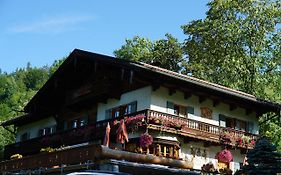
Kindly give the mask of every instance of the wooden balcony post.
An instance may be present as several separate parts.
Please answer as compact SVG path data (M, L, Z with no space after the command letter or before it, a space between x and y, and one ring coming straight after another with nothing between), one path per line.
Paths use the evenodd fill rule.
M169 151L169 157L172 158L173 158L174 150L172 145L169 149L170 153Z
M146 124L149 124L150 110L148 108L145 113L146 115ZM147 126L146 125L146 127L147 127Z
M161 156L161 146L162 145L158 144L156 146L156 154L157 156Z
M166 146L164 146L163 151L163 156L166 157L166 153L167 149Z

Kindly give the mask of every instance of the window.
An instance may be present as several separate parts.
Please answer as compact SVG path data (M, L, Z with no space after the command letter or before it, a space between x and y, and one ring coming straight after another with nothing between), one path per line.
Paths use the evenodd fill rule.
M187 106L189 107L180 105L176 104L172 103L174 102L167 101L167 111L168 113L172 113L176 115L179 115L181 117L187 117L188 112L190 114L194 114L194 108L189 106Z
M88 117L84 117L80 119L80 126L84 126L88 124Z
M254 123L241 120L225 116L221 114L219 116L219 122L220 126L225 127L231 128L234 129L243 131L253 133Z
M127 115L133 113L137 111L137 101L133 101L135 102L132 102L128 104L123 105L110 109L106 110L106 117L104 118L108 119L115 118L125 115Z
M54 125L55 126L46 127L42 129L39 130L38 135L39 137L42 136L48 135L54 133L55 131L56 126Z
M30 133L26 132L24 133L20 136L20 141L25 141L29 139L30 139Z
M88 116L85 116L77 118L67 121L64 121L63 126L64 130L77 128L82 127L88 125Z

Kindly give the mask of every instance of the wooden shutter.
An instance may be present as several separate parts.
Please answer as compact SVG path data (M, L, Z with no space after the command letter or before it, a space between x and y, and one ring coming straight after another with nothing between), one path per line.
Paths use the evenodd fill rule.
M105 111L105 119L111 119L112 117L112 109L109 109Z
M220 114L219 115L219 125L223 127L226 127L226 117L224 115Z
M51 134L56 132L56 125L54 125L50 127L51 129Z
M194 107L188 106L187 109L187 114L194 114Z
M68 129L68 125L67 121L64 121L63 124L63 130L67 130Z
M38 136L40 137L43 136L43 129L40 129L38 132Z
M247 122L247 132L254 134L254 123L252 122Z
M167 101L167 112L170 113L174 114L174 103L173 102Z
M131 106L131 113L137 112L137 101L135 101L130 104Z

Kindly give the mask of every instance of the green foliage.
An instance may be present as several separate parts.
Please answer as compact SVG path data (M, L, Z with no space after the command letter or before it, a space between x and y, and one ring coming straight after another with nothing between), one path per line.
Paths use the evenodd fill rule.
M264 99L271 100L281 103L281 31L280 27L281 21L281 3L277 0L214 0L208 3L209 9L206 18L202 20L195 20L186 25L182 26L182 28L187 37L184 43L184 51L187 56L187 61L183 63L185 73L189 73L196 77L220 84L255 95ZM262 134L269 136L281 151L281 144L280 140L281 134L281 123L276 120L273 120L261 125ZM265 116L261 121L268 117Z
M148 62L152 61L152 57L151 53L153 48L153 44L149 39L138 37L140 36L137 36L132 39L126 39L126 44L124 45L119 49L114 51L114 55L118 58L134 61L137 61Z
M23 114L23 108L33 96L43 85L54 72L62 62L63 60L57 61L50 67L46 66L38 68L32 66L28 63L26 68L17 69L15 72L8 74L0 71L0 122L2 122L15 117ZM14 135L9 132L2 127L0 129L0 154L2 154L1 150L3 150L4 146L13 142L14 140ZM14 130L11 127L10 130Z
M262 138L257 141L256 145L253 150L249 151L247 155L248 161L248 165L242 168L242 172L243 172L250 175L269 175L276 174L281 172L281 153L276 152L276 146L272 145L269 141L269 140L265 138Z
M193 21L186 25L182 26L184 32L187 36L184 46L184 50L188 57L188 61L185 65L187 72L191 72L193 76L205 79L213 82L231 87L246 92L254 94L265 91L259 83L266 83L265 77L269 74L273 74L280 71L280 50L275 49L281 45L276 41L280 40L280 31L277 30L277 25L280 24L280 1L262 0L215 0L208 3L209 9L206 19Z
M137 36L132 39L126 39L126 43L121 48L114 51L115 56L118 58L134 61L140 61L145 63L152 64L158 63L161 67L171 70L176 71L180 71L181 69L180 65L183 60L183 52L181 48L181 45L176 38L175 38L170 34L165 34L166 39L161 39L154 42L153 42L148 39Z

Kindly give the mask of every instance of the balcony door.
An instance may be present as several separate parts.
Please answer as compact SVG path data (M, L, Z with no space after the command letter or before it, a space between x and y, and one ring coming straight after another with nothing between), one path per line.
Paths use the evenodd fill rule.
M253 133L253 130L254 126L253 122L247 121L242 120L230 117L220 114L219 117L219 122L220 126L229 128L237 130L246 132Z

